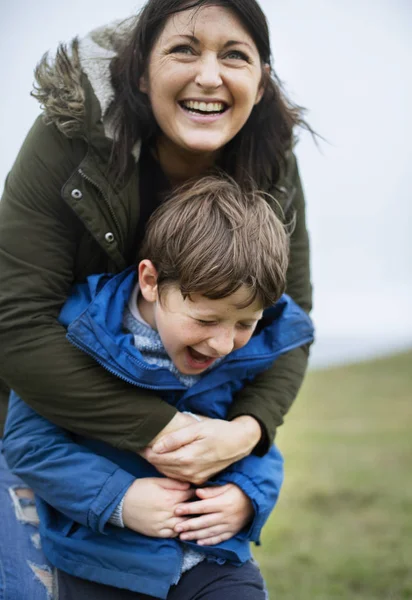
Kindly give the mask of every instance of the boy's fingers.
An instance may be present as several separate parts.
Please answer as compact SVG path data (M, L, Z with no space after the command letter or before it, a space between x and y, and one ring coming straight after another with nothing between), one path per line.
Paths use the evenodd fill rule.
M233 533L226 533L219 535L204 539L198 541L198 545L201 546L207 546L216 545L221 543L233 537Z
M218 525L222 525L222 515L218 513L211 513L213 514L204 515L200 517L188 518L181 522L176 524L175 529L176 532L181 533L192 531L196 531L217 526Z
M167 478L159 478L159 485L164 488L167 489L182 490L187 490L191 487L189 482L183 482L175 479Z
M222 535L228 533L227 529L224 524L212 527L208 527L204 529L198 530L191 532L187 532L183 533L178 537L183 541L191 541L195 540L198 541L211 538Z
M212 499L210 500L204 500L196 502L192 502L182 505L177 506L175 510L175 514L179 516L186 515L194 515L210 513L216 512L216 506Z
M221 486L211 486L203 488L197 488L196 490L196 494L199 498L204 499L216 497L228 491L228 485L223 485Z
M192 499L195 498L195 491L194 489L190 489L183 492L184 494L184 498L183 502L187 502ZM178 515L181 516L183 515Z

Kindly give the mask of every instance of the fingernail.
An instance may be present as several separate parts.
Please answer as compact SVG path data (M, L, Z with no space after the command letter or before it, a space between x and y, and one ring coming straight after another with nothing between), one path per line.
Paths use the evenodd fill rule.
M179 526L177 526L176 525L175 530L177 533L181 533L183 531L183 527Z
M178 508L175 510L175 514L178 515L179 515L183 514L183 510L182 508Z

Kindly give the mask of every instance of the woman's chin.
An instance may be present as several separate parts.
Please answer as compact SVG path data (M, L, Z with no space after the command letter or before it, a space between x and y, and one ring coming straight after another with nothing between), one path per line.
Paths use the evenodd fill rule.
M209 155L218 154L228 141L220 135L207 135L209 136L204 135L182 136L181 144L181 148L195 155Z

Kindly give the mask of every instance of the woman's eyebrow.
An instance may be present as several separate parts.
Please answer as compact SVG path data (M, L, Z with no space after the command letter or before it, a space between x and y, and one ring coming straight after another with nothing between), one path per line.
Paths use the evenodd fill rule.
M247 46L250 50L253 50L252 46L248 43L244 41L234 40L229 40L229 41L225 43L224 48L226 48L235 45L243 45Z
M201 43L199 39L196 36L192 35L181 34L178 34L171 36L171 40L175 38L180 38L180 39L184 38L189 41L197 45ZM244 41L234 40L229 40L224 44L223 48L225 48L236 45L243 45L247 46L250 50L253 50L252 46L248 43Z

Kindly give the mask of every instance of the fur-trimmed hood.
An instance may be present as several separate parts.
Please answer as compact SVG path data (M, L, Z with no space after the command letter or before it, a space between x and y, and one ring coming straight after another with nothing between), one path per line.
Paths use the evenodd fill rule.
M96 28L82 39L75 38L68 44L61 44L53 58L46 52L35 71L35 84L32 94L41 104L46 122L55 124L59 130L69 137L80 135L85 137L96 122L103 123L105 137L113 138L112 126L106 116L109 107L114 97L114 90L111 83L110 64L113 59L128 40L136 23L136 16Z

